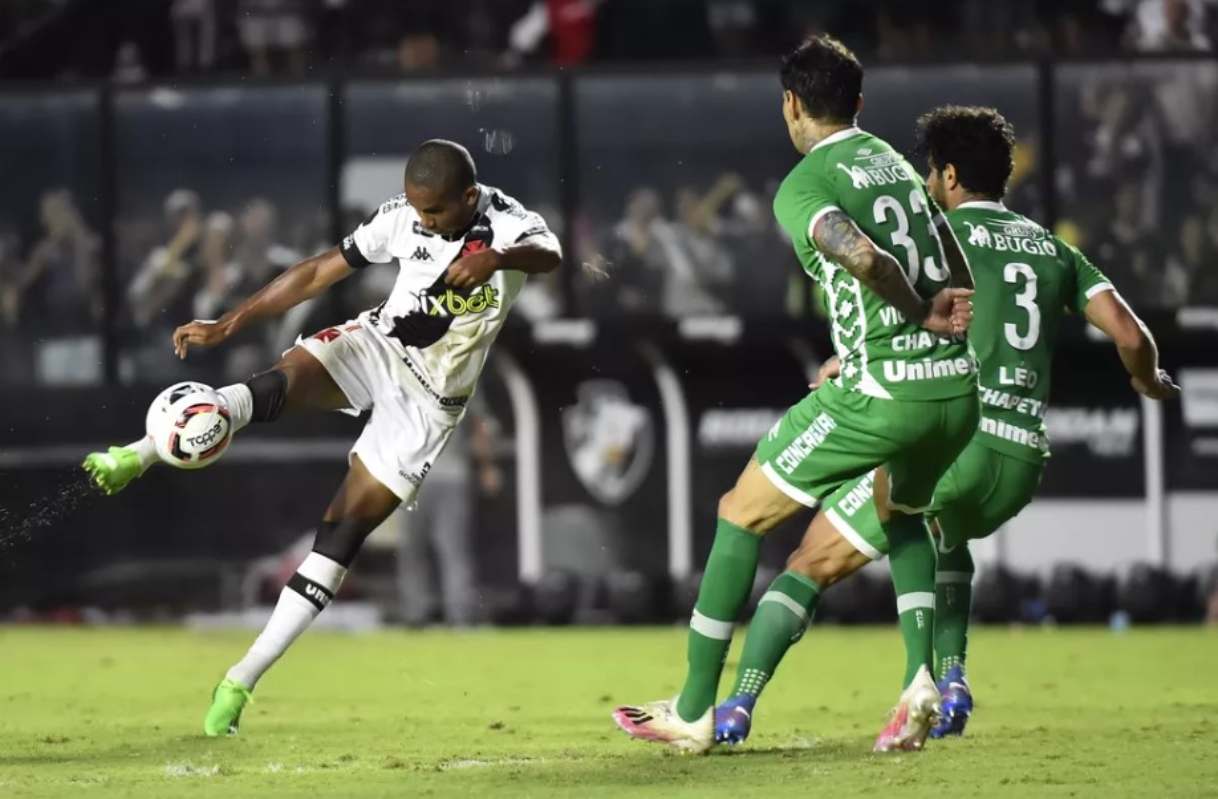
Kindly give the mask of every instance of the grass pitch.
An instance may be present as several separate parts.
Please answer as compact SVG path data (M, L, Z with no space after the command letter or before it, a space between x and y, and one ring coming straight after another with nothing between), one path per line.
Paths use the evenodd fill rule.
M1218 632L1201 629L1144 629L1115 635L1104 630L977 630L970 669L979 706L966 738L930 743L921 755L873 756L869 746L897 692L902 660L896 629L814 629L792 652L760 704L754 736L746 746L700 758L671 755L659 747L630 741L613 727L608 712L618 702L648 700L676 693L684 659L684 632L679 629L572 629L459 632L391 632L354 636L309 633L264 680L236 739L204 739L199 730L212 685L252 639L252 633L194 633L173 629L86 629L0 628L0 797L150 797L581 796L1017 796L1218 796Z

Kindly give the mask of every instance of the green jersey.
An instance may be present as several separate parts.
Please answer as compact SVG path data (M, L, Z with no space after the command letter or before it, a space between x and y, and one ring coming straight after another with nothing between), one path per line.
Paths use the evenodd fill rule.
M965 202L947 216L970 263L976 284L974 320L968 338L980 363L980 397L983 412L976 441L1013 457L1038 461L1049 455L1043 418L1050 391L1051 364L1061 320L1067 311L1081 313L1092 296L1113 288L1106 278L1081 252L1057 238L1041 226L995 202Z
M934 400L960 396L976 392L976 365L965 344L941 339L908 320L839 265L818 251L811 237L812 227L822 214L838 209L848 215L863 232L902 263L917 293L927 299L948 285L949 273L932 216L935 212L922 182L907 161L886 142L855 127L828 136L811 149L780 185L774 200L775 215L792 240L803 269L825 289L832 339L842 370L835 382L845 389L885 399Z

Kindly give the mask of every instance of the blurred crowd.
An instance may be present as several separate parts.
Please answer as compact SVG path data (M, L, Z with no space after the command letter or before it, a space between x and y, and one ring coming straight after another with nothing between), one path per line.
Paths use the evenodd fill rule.
M35 323L39 329L52 334L77 333L97 328L103 312L101 278L101 239L85 220L71 192L65 189L54 189L44 193L39 202L39 231L28 247L23 248L20 234L10 227L0 228L0 329L12 329L23 323Z
M1173 62L1094 66L1062 64L1057 71L1056 180L1058 232L1081 247L1139 308L1218 305L1218 91L1218 62ZM612 315L799 317L818 306L769 207L780 172L702 155L666 179L620 164L618 183L582 200L570 218L575 270L530 282L516 315L532 321L567 314ZM116 263L115 321L121 378L129 380L185 374L166 344L171 328L190 318L215 318L296 261L332 245L335 227L322 197L296 196L248 181L212 195L187 184L160 197L129 194L115 223ZM37 215L24 224L0 219L0 328L55 343L54 358L42 358L39 348L3 345L16 379L39 379L39 360L64 364L66 372L97 379L105 293L100 222L81 210L82 194L56 185L36 196ZM391 290L396 273L378 268L345 283L336 297L304 305L281 320L244 333L232 346L203 357L217 378L238 379L289 347L296 336L376 304ZM1035 129L1028 129L1017 150L1017 167L1008 201L1013 209L1038 216L1042 206ZM554 203L524 196L561 234L566 220ZM352 230L370 208L342 208L340 230ZM66 343L91 336L94 344L65 351ZM724 167L754 168L746 176Z
M770 58L811 32L830 30L845 40L868 62L969 58L988 60L1051 53L1058 56L1107 55L1119 50L1147 52L1209 52L1218 30L1218 5L1212 0L735 0L410 0L116 0L107 4L84 0L8 0L0 6L0 74L25 77L110 76L123 81L191 74L307 75L328 67L382 71L410 71L443 68L508 68L531 63L572 64L627 60Z
M160 51L141 39L103 59L104 75L120 67L132 79L170 73L308 74L316 66L337 63L409 69L473 64L497 74L497 67L547 59L564 63L659 55L669 39L671 56L772 55L788 36L826 25L859 45L866 58L963 60L979 54L1086 53L1106 35L1105 47L1167 52L1209 51L1218 0L1103 0L1103 2L389 2L361 0L135 0L111 4L105 27L123 31L136 11L157 34ZM296 260L332 245L335 230L351 230L370 208L339 209L336 226L324 198L275 186L276 173L218 184L184 161L172 191L122 184L115 223L115 280L106 281L97 186L88 177L88 157L28 178L0 215L0 353L10 365L7 379L81 381L101 380L104 297L111 296L121 378L162 380L183 373L166 344L171 328L185 319L217 317ZM1143 309L1218 304L1218 60L1057 62L1054 197L1059 234L1077 244ZM578 268L530 282L516 315L530 321L564 314L799 317L817 306L769 206L782 167L734 156L734 132L726 144L687 155L680 169L652 169L639 164L631 147L594 189L586 181L574 209L555 207L556 186L547 197L520 198L543 213L557 232L566 233ZM290 345L296 335L373 306L392 288L394 269L367 270L338 293L247 333L206 364L219 378L242 378ZM0 67L62 18L77 19L103 3L13 0L0 5ZM1022 125L1010 207L1040 218L1047 204L1039 171L1046 164L1036 124ZM69 150L89 133L66 122L37 129ZM547 179L532 180L538 165L512 167L544 195ZM561 39L583 24L586 48ZM55 49L63 69L89 71ZM942 30L958 34L951 52L941 45ZM760 128L741 125L741 141L753 141ZM25 111L11 110L14 131ZM1005 32L991 41L985 25ZM632 128L624 125L619 136L628 143ZM319 163L284 168L321 170Z
M116 221L121 305L119 328L124 344L120 370L138 376L173 374L181 369L167 345L172 328L191 318L216 318L300 259L331 246L328 216L299 213L284 221L276 204L265 196L249 197L222 208L207 208L197 192L180 187L164 198L160 214L133 214ZM222 353L202 355L224 360L211 365L228 379L250 374L266 365L268 353L287 349L315 309L315 301L303 303L276 322L245 333Z
M584 219L579 245L585 267L579 274L580 307L592 314L634 313L677 317L734 314L781 315L798 312L802 286L790 248L771 213L769 199L778 184L774 179L752 189L739 174L729 172L718 177L703 191L689 184L677 187L668 201L657 187L641 186L628 193L619 219Z
M1218 64L1206 64L1181 69L1166 65L1141 65L1112 74L1082 69L1076 80L1067 72L1059 77L1061 118L1057 184L1060 233L1079 244L1133 302L1146 308L1218 304L1218 147Z

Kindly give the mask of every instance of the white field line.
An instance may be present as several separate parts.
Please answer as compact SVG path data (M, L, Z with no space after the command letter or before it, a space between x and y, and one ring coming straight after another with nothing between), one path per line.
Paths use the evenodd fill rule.
M441 762L437 767L440 771L457 770L475 768L487 768L528 765L539 765L548 762L543 758L511 758L479 759L456 759Z

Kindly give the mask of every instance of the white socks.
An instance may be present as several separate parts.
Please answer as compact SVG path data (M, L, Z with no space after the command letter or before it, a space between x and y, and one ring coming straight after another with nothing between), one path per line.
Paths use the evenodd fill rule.
M156 451L155 444L150 436L146 435L140 439L127 445L126 448L136 451L139 458L141 467L140 472L141 476L152 465L160 461L160 459Z
M216 390L230 412L231 435L248 425L251 419L253 410L253 398L249 387L244 383L226 386ZM141 465L141 476L151 466L160 461L153 440L147 435L125 446L138 454Z
M252 393L247 384L239 383L217 389L217 392L225 402L230 414L231 433L234 434L249 424L253 410L253 400Z
M268 623L242 659L228 671L226 677L252 690L261 676L287 649L332 599L348 570L336 561L311 551L282 591L277 604Z

